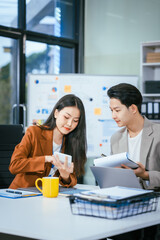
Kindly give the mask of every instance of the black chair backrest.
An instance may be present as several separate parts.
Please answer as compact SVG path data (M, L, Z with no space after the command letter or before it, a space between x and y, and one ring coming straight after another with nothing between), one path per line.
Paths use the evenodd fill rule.
M15 176L10 173L8 168L10 163L11 157L15 147L21 140L23 136L23 125L19 124L18 125L14 124L15 125L0 125L0 188L8 188L14 177Z

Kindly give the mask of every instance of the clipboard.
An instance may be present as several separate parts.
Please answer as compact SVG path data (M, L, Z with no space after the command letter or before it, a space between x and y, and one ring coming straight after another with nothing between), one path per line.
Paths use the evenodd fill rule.
M95 159L94 160L94 165L100 167L121 167L121 164L123 164L133 169L135 169L139 167L138 164L130 159L129 160L128 153L126 152L122 153L112 155L99 158Z

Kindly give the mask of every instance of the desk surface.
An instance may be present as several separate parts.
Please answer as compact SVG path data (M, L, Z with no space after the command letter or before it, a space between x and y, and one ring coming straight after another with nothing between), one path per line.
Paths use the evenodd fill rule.
M111 220L94 217L81 216L77 215L73 215L71 212L69 200L68 198L61 196L56 197L58 198L46 198L41 196L39 197L35 197L20 199L14 199L0 198L0 232L15 235L38 239L53 240L51 239L62 240L81 240L79 239L92 240L107 237L150 226L160 224L160 203L157 211L149 213L145 213L140 215L129 217L118 220ZM78 187L90 189L96 187L94 186L78 185Z

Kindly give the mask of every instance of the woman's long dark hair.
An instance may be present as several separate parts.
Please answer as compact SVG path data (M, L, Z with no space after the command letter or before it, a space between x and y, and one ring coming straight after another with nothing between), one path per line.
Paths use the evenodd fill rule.
M55 105L50 115L43 125L40 127L47 130L53 130L56 126L56 120L54 116L55 110L61 111L63 108L72 106L77 107L80 111L80 118L77 126L73 131L66 135L65 134L65 138L64 145L65 143L64 149L64 153L71 155L74 165L74 169L77 177L78 177L84 174L84 167L86 160L87 141L86 138L86 126L85 111L84 106L81 100L76 96L72 94L68 94L68 95L63 96Z

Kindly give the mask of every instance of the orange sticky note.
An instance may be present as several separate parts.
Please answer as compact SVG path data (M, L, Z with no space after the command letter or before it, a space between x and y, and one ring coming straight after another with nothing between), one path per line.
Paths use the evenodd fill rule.
M101 108L95 108L94 110L94 114L97 115L101 115Z
M64 92L66 93L70 93L71 91L71 85L65 85L64 88Z

